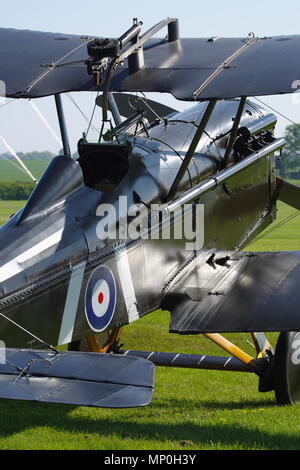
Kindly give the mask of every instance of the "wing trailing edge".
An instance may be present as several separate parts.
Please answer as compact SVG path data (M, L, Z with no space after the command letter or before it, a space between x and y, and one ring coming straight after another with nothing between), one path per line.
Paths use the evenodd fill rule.
M294 208L298 210L300 210L300 187L290 183L280 178L277 178L276 183L278 196L277 197L279 200Z

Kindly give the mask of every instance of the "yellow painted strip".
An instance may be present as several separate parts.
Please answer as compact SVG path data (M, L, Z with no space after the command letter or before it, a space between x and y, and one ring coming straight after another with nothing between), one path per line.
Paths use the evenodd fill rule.
M87 342L90 350L92 350L90 351L96 353L107 352L101 350L99 345L98 343L95 335L94 335L87 338ZM108 350L108 347L107 348Z
M203 336L205 336L223 349L234 357L238 359L245 364L250 365L255 359L243 351L225 338L219 334L206 334Z
M100 353L105 354L103 353L107 353L111 346L118 343L120 339L123 329L124 328L116 328L112 333L103 348L101 348L97 340L96 334L87 338L87 341L91 352Z

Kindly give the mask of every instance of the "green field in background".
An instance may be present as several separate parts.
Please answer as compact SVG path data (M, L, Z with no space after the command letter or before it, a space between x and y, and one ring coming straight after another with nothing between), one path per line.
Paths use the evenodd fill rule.
M19 165L16 161L11 162L4 160L0 160L0 182L16 182L14 181L23 182L32 182L29 176ZM36 160L30 161L30 160L24 162L26 166L31 172L36 179L39 179L42 174L48 165L49 161Z
M0 401L0 449L68 449L127 450L188 450L209 449L213 450L252 449L300 449L300 406L278 408L275 404L273 393L259 394L257 390L258 380L254 375L240 373L168 369L158 368L156 372L155 390L152 404L146 408L127 410L105 410L66 406ZM157 312L126 328L123 340L126 349L141 349L214 355L222 355L221 350L201 336L182 337L168 334L168 312ZM251 250L300 250L300 217L296 217L287 225L280 228L251 246ZM2 222L21 207L22 203L0 202L0 217ZM250 354L254 354L253 347L249 343L250 335L226 335ZM294 210L280 203L277 223L294 213Z
M0 225L2 225L15 213L24 206L25 202L26 201L1 201L0 199Z

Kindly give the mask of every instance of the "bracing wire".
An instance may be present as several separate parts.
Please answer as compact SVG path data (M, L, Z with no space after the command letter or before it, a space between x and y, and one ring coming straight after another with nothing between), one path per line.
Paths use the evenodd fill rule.
M21 171L25 174L30 177L30 179L34 181L35 184L37 181L25 164L20 158L17 154L2 136L0 136L0 139L6 148L13 157L18 161L19 165L16 165L13 161L9 160L8 160L10 164L11 164L16 168ZM4 104L0 105L0 109L10 104L15 101L15 99L11 99L7 101Z
M93 130L95 132L99 131L97 129L92 123L92 121L90 125L90 120L87 115L83 112L79 105L77 104L75 100L71 95L72 94L68 93L66 95L83 117L85 120L90 126Z
M15 99L9 99L11 100L7 100L2 104L0 105L0 109L6 106L15 101Z
M57 354L61 354L60 353L56 348L51 345L47 343L37 336L14 321L10 318L6 316L0 312L0 316L27 334L32 337L36 340L42 344L46 346L50 349Z
M8 159L4 159L2 160L7 161L18 170L22 172L24 175L28 176L26 171L20 166L14 162L14 161L7 158Z
M14 157L15 158L26 173L33 181L35 183L37 183L37 180L32 174L25 164L17 154L3 137L3 136L0 135L0 139L3 143L7 149Z
M280 222L279 222L253 241L247 246L250 246L261 240L265 238L272 233L296 218L296 217L300 216L300 211L297 211L295 212Z
M295 125L300 125L285 115L269 105L258 98L256 97L254 97L256 100L273 111L274 112L282 117L291 123Z
M260 236L250 243L248 246L250 246L259 241L265 238L272 233L288 223L293 220L300 215L300 211L296 211L277 224L275 225L265 232ZM285 119L294 125L300 125L294 121L287 116L277 110L260 99L256 97L254 97L257 101Z
M61 146L63 145L62 142L61 138L58 137L58 136L45 117L36 105L32 100L29 100L29 102L31 106L41 121L46 127L57 143Z
M92 124L94 117L97 105L97 99L99 95L99 91L98 90L97 95L93 109L92 113L91 118L89 121L88 129L87 130L86 135L87 137L92 126Z
M163 117L162 119L149 104L146 97L144 95L144 98L140 96L138 97L145 105L146 106L147 106L150 111L161 121L163 121Z

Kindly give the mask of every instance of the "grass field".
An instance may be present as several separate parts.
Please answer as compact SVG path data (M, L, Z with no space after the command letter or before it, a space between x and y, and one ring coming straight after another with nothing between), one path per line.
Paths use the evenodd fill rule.
M21 168L17 162L13 161L12 162L4 160L0 160L0 182L16 182L14 181L23 182L31 182L30 178L25 171ZM26 165L36 179L40 178L41 175L49 163L48 161L36 160L29 161L25 161Z
M278 408L275 404L273 393L261 394L257 392L257 378L251 375L227 372L197 371L170 369L157 369L153 402L149 407L130 410L98 410L80 407L61 406L0 401L0 449L78 449L119 450L188 450L287 449L300 449L300 406ZM125 348L223 355L219 349L202 337L180 337L168 334L168 313L158 312L126 328L124 338ZM250 250L289 250L300 249L300 216L253 245ZM21 203L0 202L0 212L1 222L19 208ZM249 335L228 335L242 348L253 353L253 347L248 343ZM279 217L277 223L295 212L283 204L279 204Z

